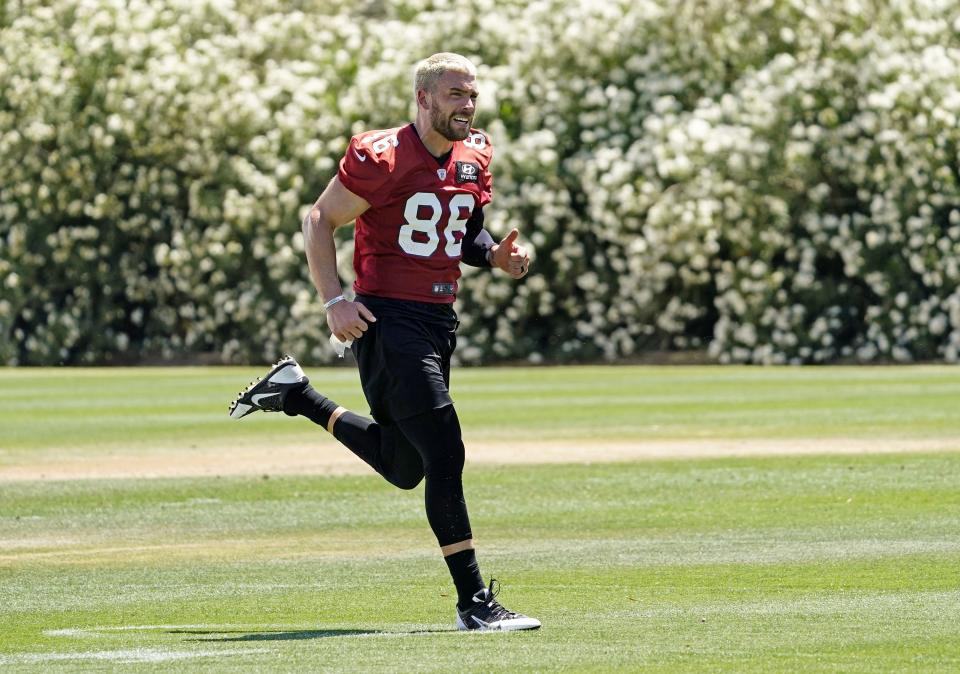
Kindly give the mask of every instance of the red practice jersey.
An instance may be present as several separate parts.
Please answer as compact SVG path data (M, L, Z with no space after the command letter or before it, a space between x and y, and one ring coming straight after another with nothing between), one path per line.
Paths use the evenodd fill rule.
M356 293L390 298L437 303L454 302L460 272L461 244L471 213L491 201L492 178L489 167L493 152L489 136L472 128L466 140L454 142L450 156L442 165L426 150L413 124L398 128L365 132L353 137L339 166L338 179L350 191L366 200L372 206L356 220L354 261Z

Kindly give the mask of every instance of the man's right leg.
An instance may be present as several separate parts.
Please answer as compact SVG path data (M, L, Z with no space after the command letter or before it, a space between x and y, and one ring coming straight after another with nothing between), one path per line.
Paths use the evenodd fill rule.
M290 416L300 415L308 418L325 429L390 483L402 489L414 489L424 477L424 467L419 453L395 425L382 425L371 419L346 410L308 385L300 389L289 393L284 400L283 411Z

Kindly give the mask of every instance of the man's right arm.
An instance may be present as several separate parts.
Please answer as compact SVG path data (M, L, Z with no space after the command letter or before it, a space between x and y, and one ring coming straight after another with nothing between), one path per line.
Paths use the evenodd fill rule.
M336 228L353 221L370 207L369 203L343 186L338 178L334 177L304 219L302 226L305 250L312 280L318 292L325 303L342 295L343 291L337 272L336 251L333 234ZM359 338L367 328L367 321L376 321L372 313L360 303L339 300L327 309L327 322L332 334L342 341Z

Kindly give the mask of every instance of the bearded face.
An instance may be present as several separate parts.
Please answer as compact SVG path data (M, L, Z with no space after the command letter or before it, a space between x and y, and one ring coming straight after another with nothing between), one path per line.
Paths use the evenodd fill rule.
M433 130L449 141L463 140L468 138L476 109L476 98L478 94L474 76L468 74L455 72L446 72L439 78L429 95L429 119Z
M431 124L434 130L448 140L453 141L464 140L469 135L473 117L473 112L468 113L458 112L451 113L439 106L436 106L431 110L430 117Z

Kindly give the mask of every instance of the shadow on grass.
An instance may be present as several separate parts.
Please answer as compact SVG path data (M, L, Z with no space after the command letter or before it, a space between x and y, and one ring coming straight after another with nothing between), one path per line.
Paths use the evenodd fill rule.
M449 630L438 630L422 629L406 631L392 632L378 630L334 629L325 630L300 630L296 631L274 630L170 630L168 634L191 635L196 635L201 638L185 639L191 642L243 642L305 640L335 637L375 635L418 634L441 633ZM232 635L233 633L239 636L205 636L208 635Z

